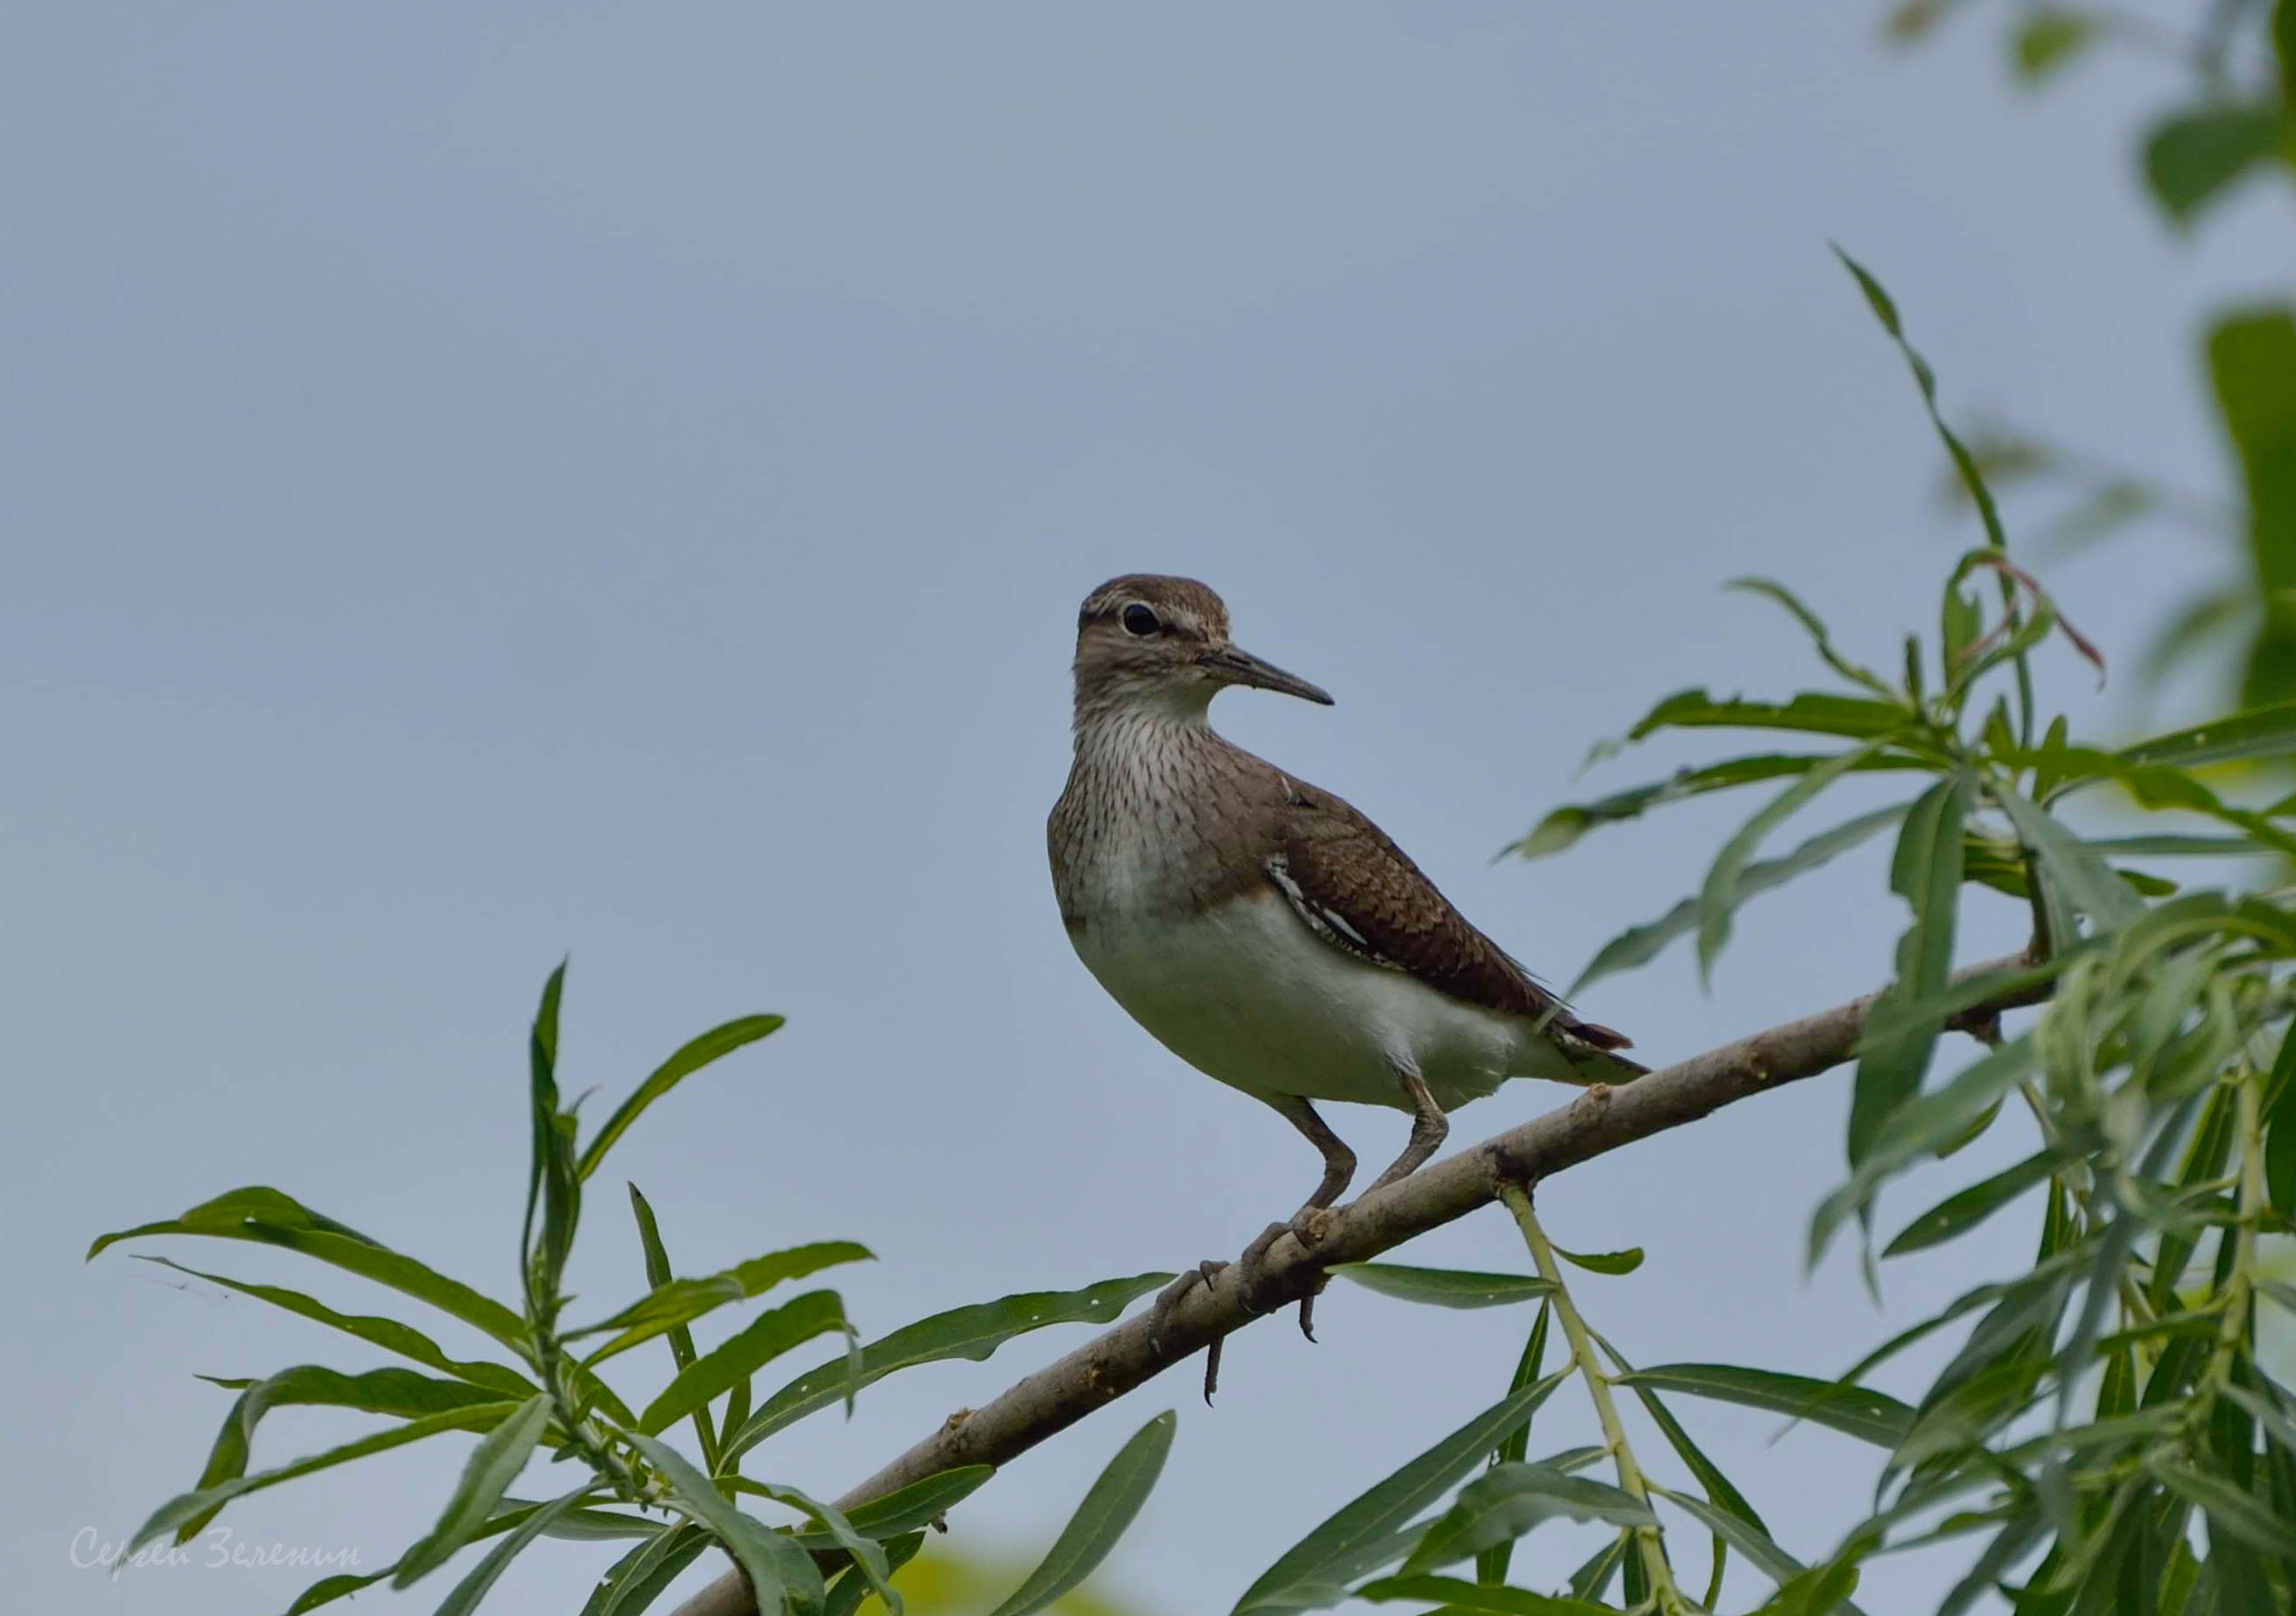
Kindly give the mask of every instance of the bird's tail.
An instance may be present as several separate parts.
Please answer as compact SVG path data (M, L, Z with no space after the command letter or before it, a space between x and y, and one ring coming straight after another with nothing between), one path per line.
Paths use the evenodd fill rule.
M1648 1073L1650 1068L1618 1052L1632 1047L1632 1040L1607 1026L1579 1020L1566 1014L1557 1016L1549 1030L1585 1082L1621 1083Z

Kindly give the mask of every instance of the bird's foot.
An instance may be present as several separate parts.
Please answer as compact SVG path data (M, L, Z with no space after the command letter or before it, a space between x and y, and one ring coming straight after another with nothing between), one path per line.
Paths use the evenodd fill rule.
M1207 1260L1181 1273L1160 1293L1152 1307L1149 1321L1149 1341L1152 1351L1161 1356L1163 1330L1176 1309L1199 1284L1209 1290L1227 1265L1225 1261Z
M1332 1215L1327 1209L1306 1206L1286 1221L1272 1223L1245 1248L1239 1261L1244 1304L1257 1313L1269 1310L1263 1299L1261 1270L1269 1250L1286 1234L1295 1236L1304 1251L1311 1251L1321 1242ZM1316 1290L1300 1299L1300 1325L1303 1334L1312 1343L1316 1339L1311 1323Z

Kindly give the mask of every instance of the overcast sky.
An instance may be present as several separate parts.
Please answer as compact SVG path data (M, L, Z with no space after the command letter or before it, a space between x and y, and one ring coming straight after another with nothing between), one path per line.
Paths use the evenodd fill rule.
M1313 1181L1314 1155L1278 1117L1178 1065L1100 993L1067 948L1046 875L1042 821L1067 769L1067 671L1077 600L1118 571L1190 572L1226 595L1241 642L1333 691L1332 710L1236 692L1214 710L1226 732L1374 815L1476 920L1551 979L1689 890L1744 802L1671 812L1533 866L1489 860L1540 811L1727 745L1651 746L1574 781L1587 747L1689 683L1783 694L1812 675L1800 641L1719 581L1749 571L1790 579L1857 650L1887 663L1971 533L1936 502L1937 454L1903 369L1824 247L1838 239L1890 282L1956 413L1991 410L2204 490L2225 477L2191 339L2212 300L2267 287L2292 259L2284 211L2249 200L2185 243L2136 194L2133 131L2184 86L2169 63L2103 56L2037 101L2008 84L1991 5L1911 56L1882 46L1877 6L1379 5L160 4L83 1L14 14L0 59L6 295L0 301L0 719L10 857L0 864L0 1057L10 1075L0 1367L19 1405L0 1500L22 1609L245 1614L283 1607L309 1571L75 1570L75 1533L116 1539L197 1474L228 1396L189 1378L379 1361L348 1339L114 1255L80 1266L89 1236L266 1181L496 1294L511 1294L523 1171L524 1028L544 975L570 951L563 1075L608 1103L687 1035L743 1011L783 1011L787 1030L682 1090L617 1148L572 1275L586 1299L638 1288L620 1179L647 1189L682 1269L840 1236L881 1253L840 1285L871 1334L954 1303L1227 1255ZM1284 1324L1236 1339L1216 1411L1177 1372L1019 1463L956 1517L955 1547L1033 1557L1123 1437L1160 1408L1181 1410L1166 1480L1103 1577L1156 1616L1218 1611L1309 1525L1502 1390L1528 1316L1425 1311L1337 1290L1312 1348ZM1803 1282L1800 1229L1839 1169L1846 1085L1832 1080L1745 1106L1557 1179L1541 1206L1564 1245L1648 1249L1639 1273L1582 1285L1588 1316L1638 1361L1709 1358L1835 1373L1922 1306L2030 1261L2029 1215L1890 1275L1880 1315L1841 1261ZM1662 1061L1878 984L1902 923L1881 848L1746 914L1709 997L1682 958L1599 986L1581 1007ZM758 1470L826 1495L1079 1338L1073 1330L893 1381L761 1450ZM245 1538L392 1557L430 1522L463 1449L447 1440L248 1500L222 1517ZM1861 1510L1872 1455L1827 1432L1687 1402L1680 1412L1800 1555L1822 1555ZM2219 556L2165 534L2049 573L2072 616L2121 658ZM512 1570L504 1608L572 1612L613 1548L545 1544ZM179 1258L380 1311L395 1300L252 1247L178 1245ZM1513 1268L1523 1257L1496 1212L1414 1245L1414 1261ZM1860 1597L1874 1616L1925 1610L1958 1558L1886 1563ZM258 1465L318 1449L373 1421L288 1410L260 1432ZM2028 1147L2008 1129L1890 1203L1898 1218ZM1537 1114L1562 1096L1518 1085L1455 1119L1462 1143ZM1515 1561L1523 1580L1557 1584L1593 1539L1549 1527ZM2101 730L2128 708L2057 655L2049 689ZM1400 1114L1331 1108L1368 1163L1400 1144ZM1574 1390L1541 1414L1534 1452L1584 1441L1593 1424ZM1966 952L2014 944L2016 915L1990 906ZM361 1608L429 1610L439 1583ZM650 1395L668 1358L624 1360Z

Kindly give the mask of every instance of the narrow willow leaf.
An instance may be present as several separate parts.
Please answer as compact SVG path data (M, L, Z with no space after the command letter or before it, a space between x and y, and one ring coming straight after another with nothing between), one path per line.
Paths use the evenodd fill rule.
M390 1577L396 1566L387 1566L376 1572L362 1574L339 1573L321 1579L305 1589L287 1608L284 1616L304 1616L309 1612L348 1597Z
M1457 1309L1479 1309L1531 1301L1551 1294L1555 1286L1535 1277L1434 1269L1366 1262L1332 1265L1329 1272L1378 1294L1400 1300Z
M587 1482L536 1508L524 1522L501 1539L456 1586L438 1609L437 1616L471 1616L512 1560L592 1488Z
M2264 1171L2269 1204L2284 1217L2296 1217L2296 1030L2284 1036L2267 1091L2276 1086L2277 1092L2266 1122Z
M822 1616L856 1616L863 1604L873 1591L867 1577L859 1568L851 1568L840 1577L829 1591ZM922 1531L910 1533L884 1543L884 1548L890 1571L896 1572L917 1554L925 1538Z
M1895 703L1898 695L1877 674L1842 657L1833 645L1826 626L1790 589L1776 581L1759 576L1742 576L1725 583L1724 589L1759 594L1775 602L1793 616L1813 641L1816 652L1828 667L1850 682L1861 685L1887 702Z
M553 1410L550 1398L537 1394L488 1433L475 1448L436 1525L402 1555L392 1580L393 1588L404 1588L451 1557L496 1511L502 1498L535 1452Z
M2011 820L2021 841L2039 860L2045 878L2054 880L2072 907L2089 917L2099 928L2109 930L2129 923L2143 914L2143 903L2102 860L2053 816L2016 792L1995 781L1991 793Z
M625 1182L641 1240L644 1264L649 1285L656 1291L671 1282L674 1274L652 1209L634 1182ZM718 1468L717 1434L706 1404L693 1411L693 1419L706 1471L714 1474ZM666 1326L674 1362L680 1371L691 1367L697 1355L690 1330L683 1321Z
M888 1584L891 1571L884 1548L857 1530L847 1516L832 1506L817 1501L796 1489L772 1483L749 1482L744 1486L778 1502L797 1509L816 1520L836 1548L844 1552L893 1616L904 1616L902 1597Z
M579 1183L571 1155L571 1118L561 1114L554 1073L565 965L562 961L547 980L530 1038L530 1112L532 1132L529 1188L521 1241L521 1267L529 1289L529 1306L539 1317L547 1317L555 1306L559 1278L572 1243L579 1212ZM534 1228L537 1206L543 1214L540 1247L535 1244Z
M1703 688L1680 691L1661 700L1626 735L1627 741L1638 741L1661 730L1681 728L1731 728L1823 734L1854 739L1878 739L1894 736L1909 723L1910 714L1898 703L1817 693L1801 693L1784 704L1711 697Z
M1778 1372L1721 1365L1686 1363L1657 1367L1613 1377L1613 1384L1680 1392L1813 1420L1875 1445L1894 1449L1910 1428L1915 1410L1897 1400L1873 1390Z
M1840 755L1811 769L1762 807L1727 841L1710 869L1700 894L1697 950L1702 982L1710 980L1711 967L1730 935L1732 917L1740 901L1740 882L1743 872L1768 833L1879 747L1878 739L1857 750Z
M991 1616L1032 1616L1078 1585L1104 1558L1136 1515L1161 1473L1176 1428L1177 1414L1168 1410L1147 1422L1119 1451L1098 1477L1047 1555L1014 1593L996 1608Z
M1826 1197L1813 1215L1806 1262L1814 1268L1842 1221L1868 1204L1882 1181L1960 1134L2032 1065L2036 1055L2030 1032L2001 1044L1940 1088L1911 1099L1898 1111L1885 1137L1857 1163L1847 1182Z
M579 1616L637 1616L660 1597L685 1569L712 1546L712 1538L689 1522L681 1522L660 1529L652 1539L627 1555L606 1572L585 1605Z
M487 1360L466 1361L449 1359L424 1334L410 1326L383 1317L343 1315L300 1293L190 1268L168 1259L137 1253L135 1260L158 1265L254 1298L341 1332L513 1400L521 1400L541 1390L524 1375L506 1366Z
M2046 1149L1947 1198L1909 1222L1882 1253L1884 1259L1930 1248L1964 1234L2046 1179L2066 1160L2062 1152Z
M2147 1473L2190 1504L2206 1512L2213 1531L2219 1530L2258 1551L2276 1557L2288 1552L2289 1528L2246 1490L2217 1475L2206 1473L2174 1460L2156 1459L2147 1464Z
M1693 1517L1781 1587L1804 1574L1808 1568L1770 1539L1769 1536L1737 1516L1713 1506L1703 1500L1651 1483L1651 1489ZM1857 1604L1842 1598L1838 1608L1863 1616Z
M308 1587L289 1607L284 1616L298 1616L347 1597L392 1577L398 1566L396 1562L370 1573L332 1575ZM473 1541L488 1539L520 1529L547 1506L526 1500L504 1499L505 1507L473 1535ZM603 1535L581 1530L574 1524L586 1517L608 1515L611 1512L570 1507L555 1512L539 1530L540 1535L570 1538ZM660 1530L652 1523L628 1517L638 1530L634 1534L626 1527L616 1534L651 1537ZM577 1499L594 1489L595 1483L586 1483L569 1496ZM585 1607L584 1616L593 1616L594 1603Z
M1452 1507L1431 1526L1403 1564L1400 1574L1407 1576L1433 1570L1466 1558L1497 1543L1519 1538L1548 1520L1596 1521L1620 1527L1656 1525L1656 1518L1643 1502L1613 1486L1531 1464L1496 1466L1464 1486Z
M866 1536L882 1540L931 1524L996 1473L994 1465L978 1465L941 1471L849 1511L851 1527ZM809 1551L839 1547L829 1533L799 1533L797 1541ZM739 1479L734 1484L745 1489L758 1485Z
M1482 1585L1445 1576L1422 1574L1394 1577L1369 1583L1353 1591L1356 1596L1375 1604L1406 1600L1443 1602L1445 1616L1452 1612L1496 1616L1616 1616L1610 1607L1573 1597L1549 1596L1518 1588Z
M709 1532L746 1572L759 1610L769 1615L784 1606L791 1616L818 1616L825 1597L825 1585L811 1556L796 1547L791 1538L767 1528L726 1498L705 1475L667 1443L649 1435L629 1433L627 1438L668 1485L674 1507Z
M1552 1310L1552 1302L1543 1298L1507 1390L1510 1396L1541 1379ZM1476 1581L1487 1585L1505 1584L1512 1558L1513 1544L1511 1540L1492 1547L1478 1555ZM1521 1463L1527 1455L1529 1427L1526 1423L1506 1436L1493 1451L1491 1465ZM1559 1457L1546 1461L1557 1469L1570 1469Z
M1557 1256L1585 1270L1611 1276L1620 1276L1632 1272L1642 1265L1645 1255L1640 1247L1633 1247L1608 1253L1575 1253L1555 1245L1553 1249Z
M1529 860L1552 854L1575 845L1587 831L1603 825L1628 821L1665 804L1759 781L1800 774L1824 759L1825 755L1771 753L1738 757L1700 767L1683 769L1664 779L1622 790L1590 803L1567 804L1550 811L1522 837L1501 851ZM1920 766L1907 760L1875 760L1897 767Z
M1831 861L1903 819L1910 804L1898 804L1865 814L1811 837L1783 857L1750 863L1739 875L1736 891L1740 905ZM1577 995L1594 982L1649 962L1674 940L1691 932L1698 922L1699 901L1694 897L1682 900L1658 919L1632 926L1605 943L1567 991L1565 998Z
M1568 1585L1573 1596L1591 1601L1600 1600L1623 1562L1628 1558L1633 1538L1631 1532L1621 1532L1595 1552L1572 1575Z
M1919 1002L1942 992L1950 975L1963 866L1963 831L1974 791L1973 778L1964 770L1940 781L1918 800L1907 816L1893 856L1890 886L1911 908L1913 918L1897 944L1896 973L1877 1008ZM1923 1024L1882 1042L1868 1040L1857 1065L1849 1124L1848 1155L1853 1167L1870 1152L1891 1117L1920 1087L1939 1036L1939 1024Z
M2159 735L2120 749L2112 755L2117 763L2130 767L2165 766L2184 769L2227 761L2296 756L2296 700L2229 714L2198 726Z
M2226 1385L2219 1392L2247 1412L2260 1431L2292 1456L2296 1456L2296 1420L2280 1407L2256 1392L2239 1386Z
M218 1485L183 1494L161 1506L139 1529L122 1554L123 1560L158 1537L233 1498L316 1472L450 1431L488 1431L515 1412L520 1405L505 1402L456 1409L407 1422L277 1468L232 1479Z
M754 1015L732 1021L693 1039L662 1063L611 1114L580 1155L577 1170L583 1179L594 1173L611 1147L645 1109L690 1075L734 1050L766 1037L783 1025L786 1018L777 1015Z
M346 1408L410 1419L502 1401L501 1392L392 1367L348 1375L320 1366L296 1366L255 1383L216 1383L241 1392L220 1429L196 1487L205 1490L244 1474L257 1424L273 1408L299 1406ZM212 1518L212 1512L186 1520L176 1530L176 1542L186 1543Z
M594 1366L667 1332L677 1330L720 1306L758 1295L780 1284L850 1261L874 1260L870 1250L850 1241L820 1242L767 1254L705 1278L669 1278L636 1303L598 1324L566 1332L562 1339L574 1340L612 1330L620 1332L585 1358L586 1366Z
M1335 1512L1282 1556L1247 1589L1231 1613L1239 1616L1258 1611L1287 1612L1339 1603L1351 1580L1403 1556L1412 1545L1398 1530L1454 1484L1513 1430L1525 1424L1571 1370L1568 1368L1512 1392Z
M473 1326L516 1351L525 1345L525 1324L521 1315L495 1301L266 1187L251 1187L226 1193L176 1217L102 1236L89 1248L90 1259L113 1243L148 1236L173 1234L244 1240L292 1250L402 1292Z
M640 1415L636 1428L648 1434L656 1433L731 1388L735 1383L791 1348L821 1334L847 1328L840 1299L834 1292L808 1293L762 1315L677 1375ZM729 1438L727 1457L734 1450Z
M953 1358L986 1359L1005 1341L1037 1329L1068 1323L1107 1323L1137 1297L1160 1287L1174 1277L1168 1273L1151 1273L1105 1281L1077 1291L1020 1294L933 1315L895 1331L861 1349L858 1374L851 1374L843 1357L820 1366L775 1392L724 1443L724 1457L730 1462L777 1431L846 1397L849 1384L856 1392L894 1372L919 1364Z
M1767 1531L1767 1526L1742 1492L1710 1461L1651 1387L1638 1383L1631 1387L1648 1415L1716 1506L1740 1516L1759 1530ZM1632 1375L1634 1367L1600 1333L1593 1333L1597 1343L1621 1374Z

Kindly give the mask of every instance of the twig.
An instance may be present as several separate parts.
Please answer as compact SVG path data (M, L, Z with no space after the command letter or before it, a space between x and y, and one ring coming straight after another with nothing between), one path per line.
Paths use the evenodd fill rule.
M1500 1196L1520 1228L1539 1276L1552 1286L1552 1302L1594 1408L1622 1489L1648 1509L1652 1501L1614 1402L1607 1378L1559 1269L1551 1247L1537 1220L1529 1190L1521 1184L1502 1185ZM1667 1616L1682 1616L1685 1603L1675 1584L1656 1526L1636 1526L1630 1530L1660 1612Z
M1255 1312L1244 1297L1237 1264L1193 1291L1166 1317L1152 1346L1146 1313L1119 1323L960 1418L952 1418L835 1501L847 1511L941 1471L964 1465L1004 1464L1199 1351L1318 1288L1331 1265L1365 1261L1498 1199L1505 1186L1535 1184L1578 1163L1784 1084L1818 1075L1852 1057L1876 996L1871 995L1747 1037L1615 1088L1597 1084L1559 1108L1440 1161L1335 1212L1311 1252L1288 1236L1271 1247L1259 1270L1256 1293L1267 1312ZM754 1604L737 1571L728 1571L679 1606L673 1616L754 1616ZM1957 974L1956 981L2024 968L2030 963L2021 953L1990 960ZM1982 1008L1996 1011L2038 1001L2048 990L2030 986Z

